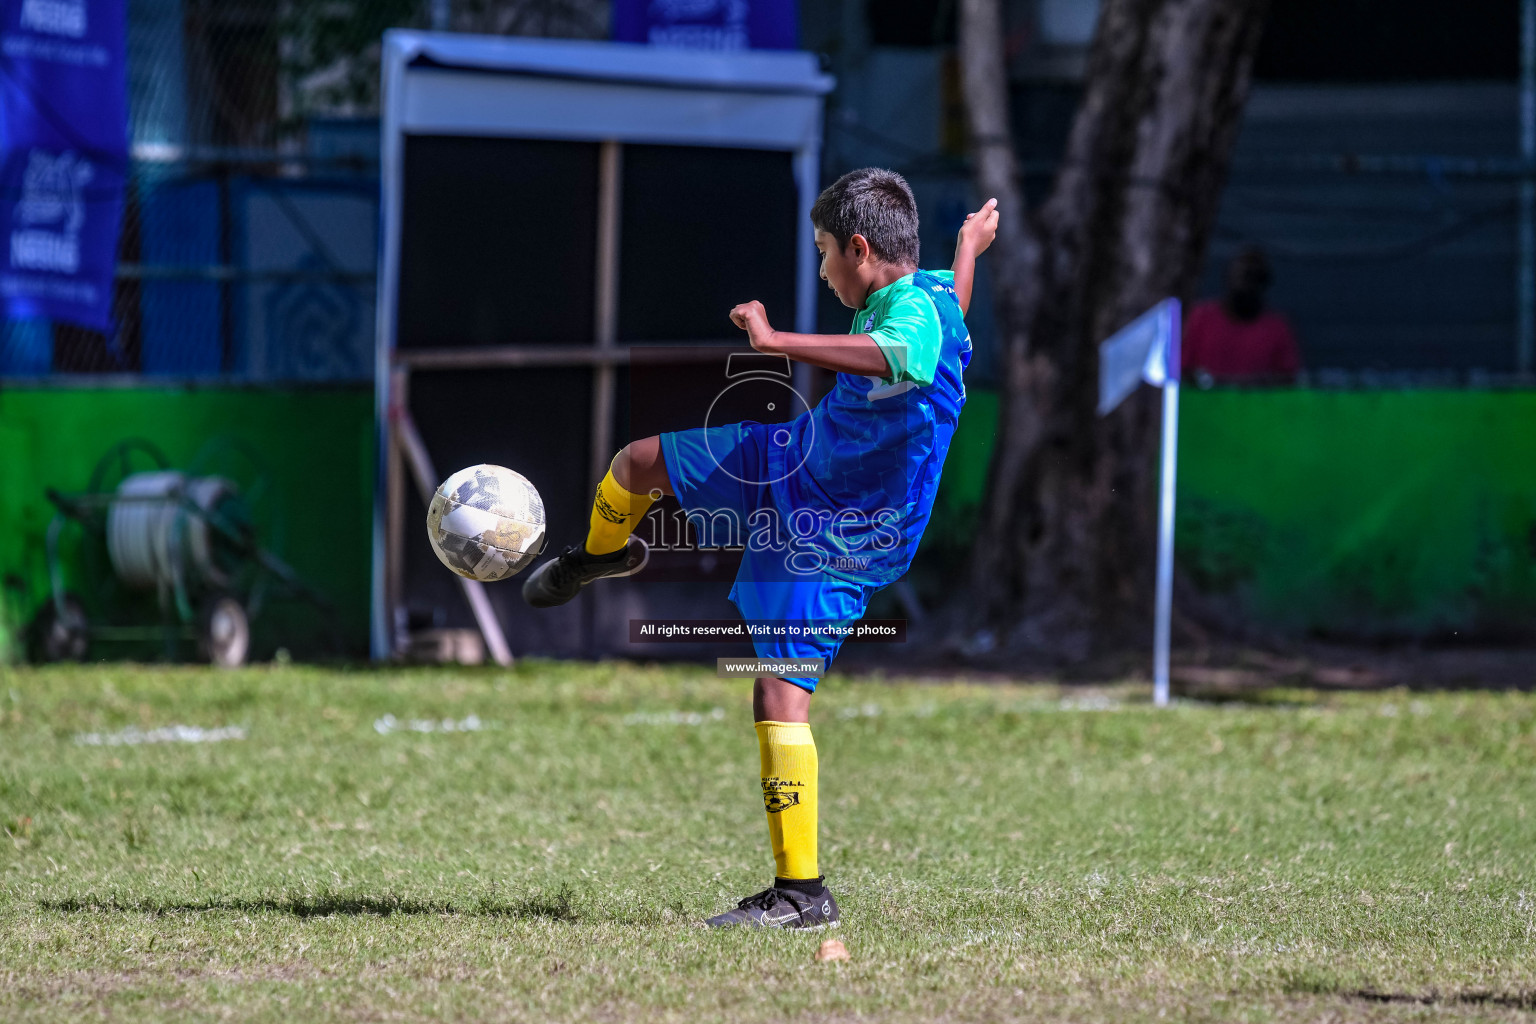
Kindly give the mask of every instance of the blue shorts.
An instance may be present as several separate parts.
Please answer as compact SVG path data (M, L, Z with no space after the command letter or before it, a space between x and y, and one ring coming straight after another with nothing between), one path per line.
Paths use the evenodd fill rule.
M753 636L755 654L761 658L822 658L828 667L845 639L839 631L863 618L870 599L883 586L849 581L820 570L804 571L793 564L793 551L752 543L765 519L781 515L770 494L768 448L783 425L746 422L659 435L673 490L689 519L702 547L744 546L743 559L729 597L749 625L767 626L774 633ZM788 677L788 681L814 693L818 681L814 677Z

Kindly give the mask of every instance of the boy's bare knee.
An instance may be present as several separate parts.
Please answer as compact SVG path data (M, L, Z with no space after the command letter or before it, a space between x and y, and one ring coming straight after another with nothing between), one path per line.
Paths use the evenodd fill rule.
M812 693L780 677L758 676L754 684L753 705L755 721L770 721L800 723L808 722Z
M652 436L631 442L619 451L612 462L612 471L615 481L624 489L636 494L659 490L665 493L671 493L659 436Z
M631 445L625 445L615 456L611 463L610 470L615 480L619 485L627 490L633 490L630 486L633 478L632 473L632 466Z

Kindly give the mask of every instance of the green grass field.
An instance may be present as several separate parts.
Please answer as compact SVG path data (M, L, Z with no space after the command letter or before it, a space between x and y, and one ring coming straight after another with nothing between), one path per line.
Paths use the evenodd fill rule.
M849 963L813 963L822 934L710 932L695 922L765 884L770 874L747 687L695 669L527 663L515 671L324 671L291 667L238 672L109 666L0 673L0 1020L245 1020L1001 1020L1529 1020L1536 1011L1536 697L1520 694L1271 694L1269 704L1149 708L1144 690L828 680L812 711L821 760L822 863L842 904ZM245 730L219 742L110 743L176 725Z

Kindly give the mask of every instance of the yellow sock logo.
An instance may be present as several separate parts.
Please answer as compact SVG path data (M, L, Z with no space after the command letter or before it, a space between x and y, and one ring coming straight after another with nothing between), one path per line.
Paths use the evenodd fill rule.
M626 516L614 508L603 493L600 485L595 496L595 510L597 514L610 523L621 524L626 521Z
M800 803L800 793L791 787L796 784L776 779L765 779L762 783L765 807L768 813L772 814L781 812Z

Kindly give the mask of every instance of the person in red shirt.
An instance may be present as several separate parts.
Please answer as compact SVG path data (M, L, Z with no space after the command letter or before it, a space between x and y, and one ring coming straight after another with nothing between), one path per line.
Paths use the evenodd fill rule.
M1209 300L1196 305L1187 318L1182 341L1182 369L1185 376L1208 377L1215 380L1246 380L1293 381L1301 366L1297 340L1287 320L1277 312L1265 309L1265 294L1272 280L1272 269L1262 249L1250 245L1238 253L1227 269L1227 292L1221 300Z

